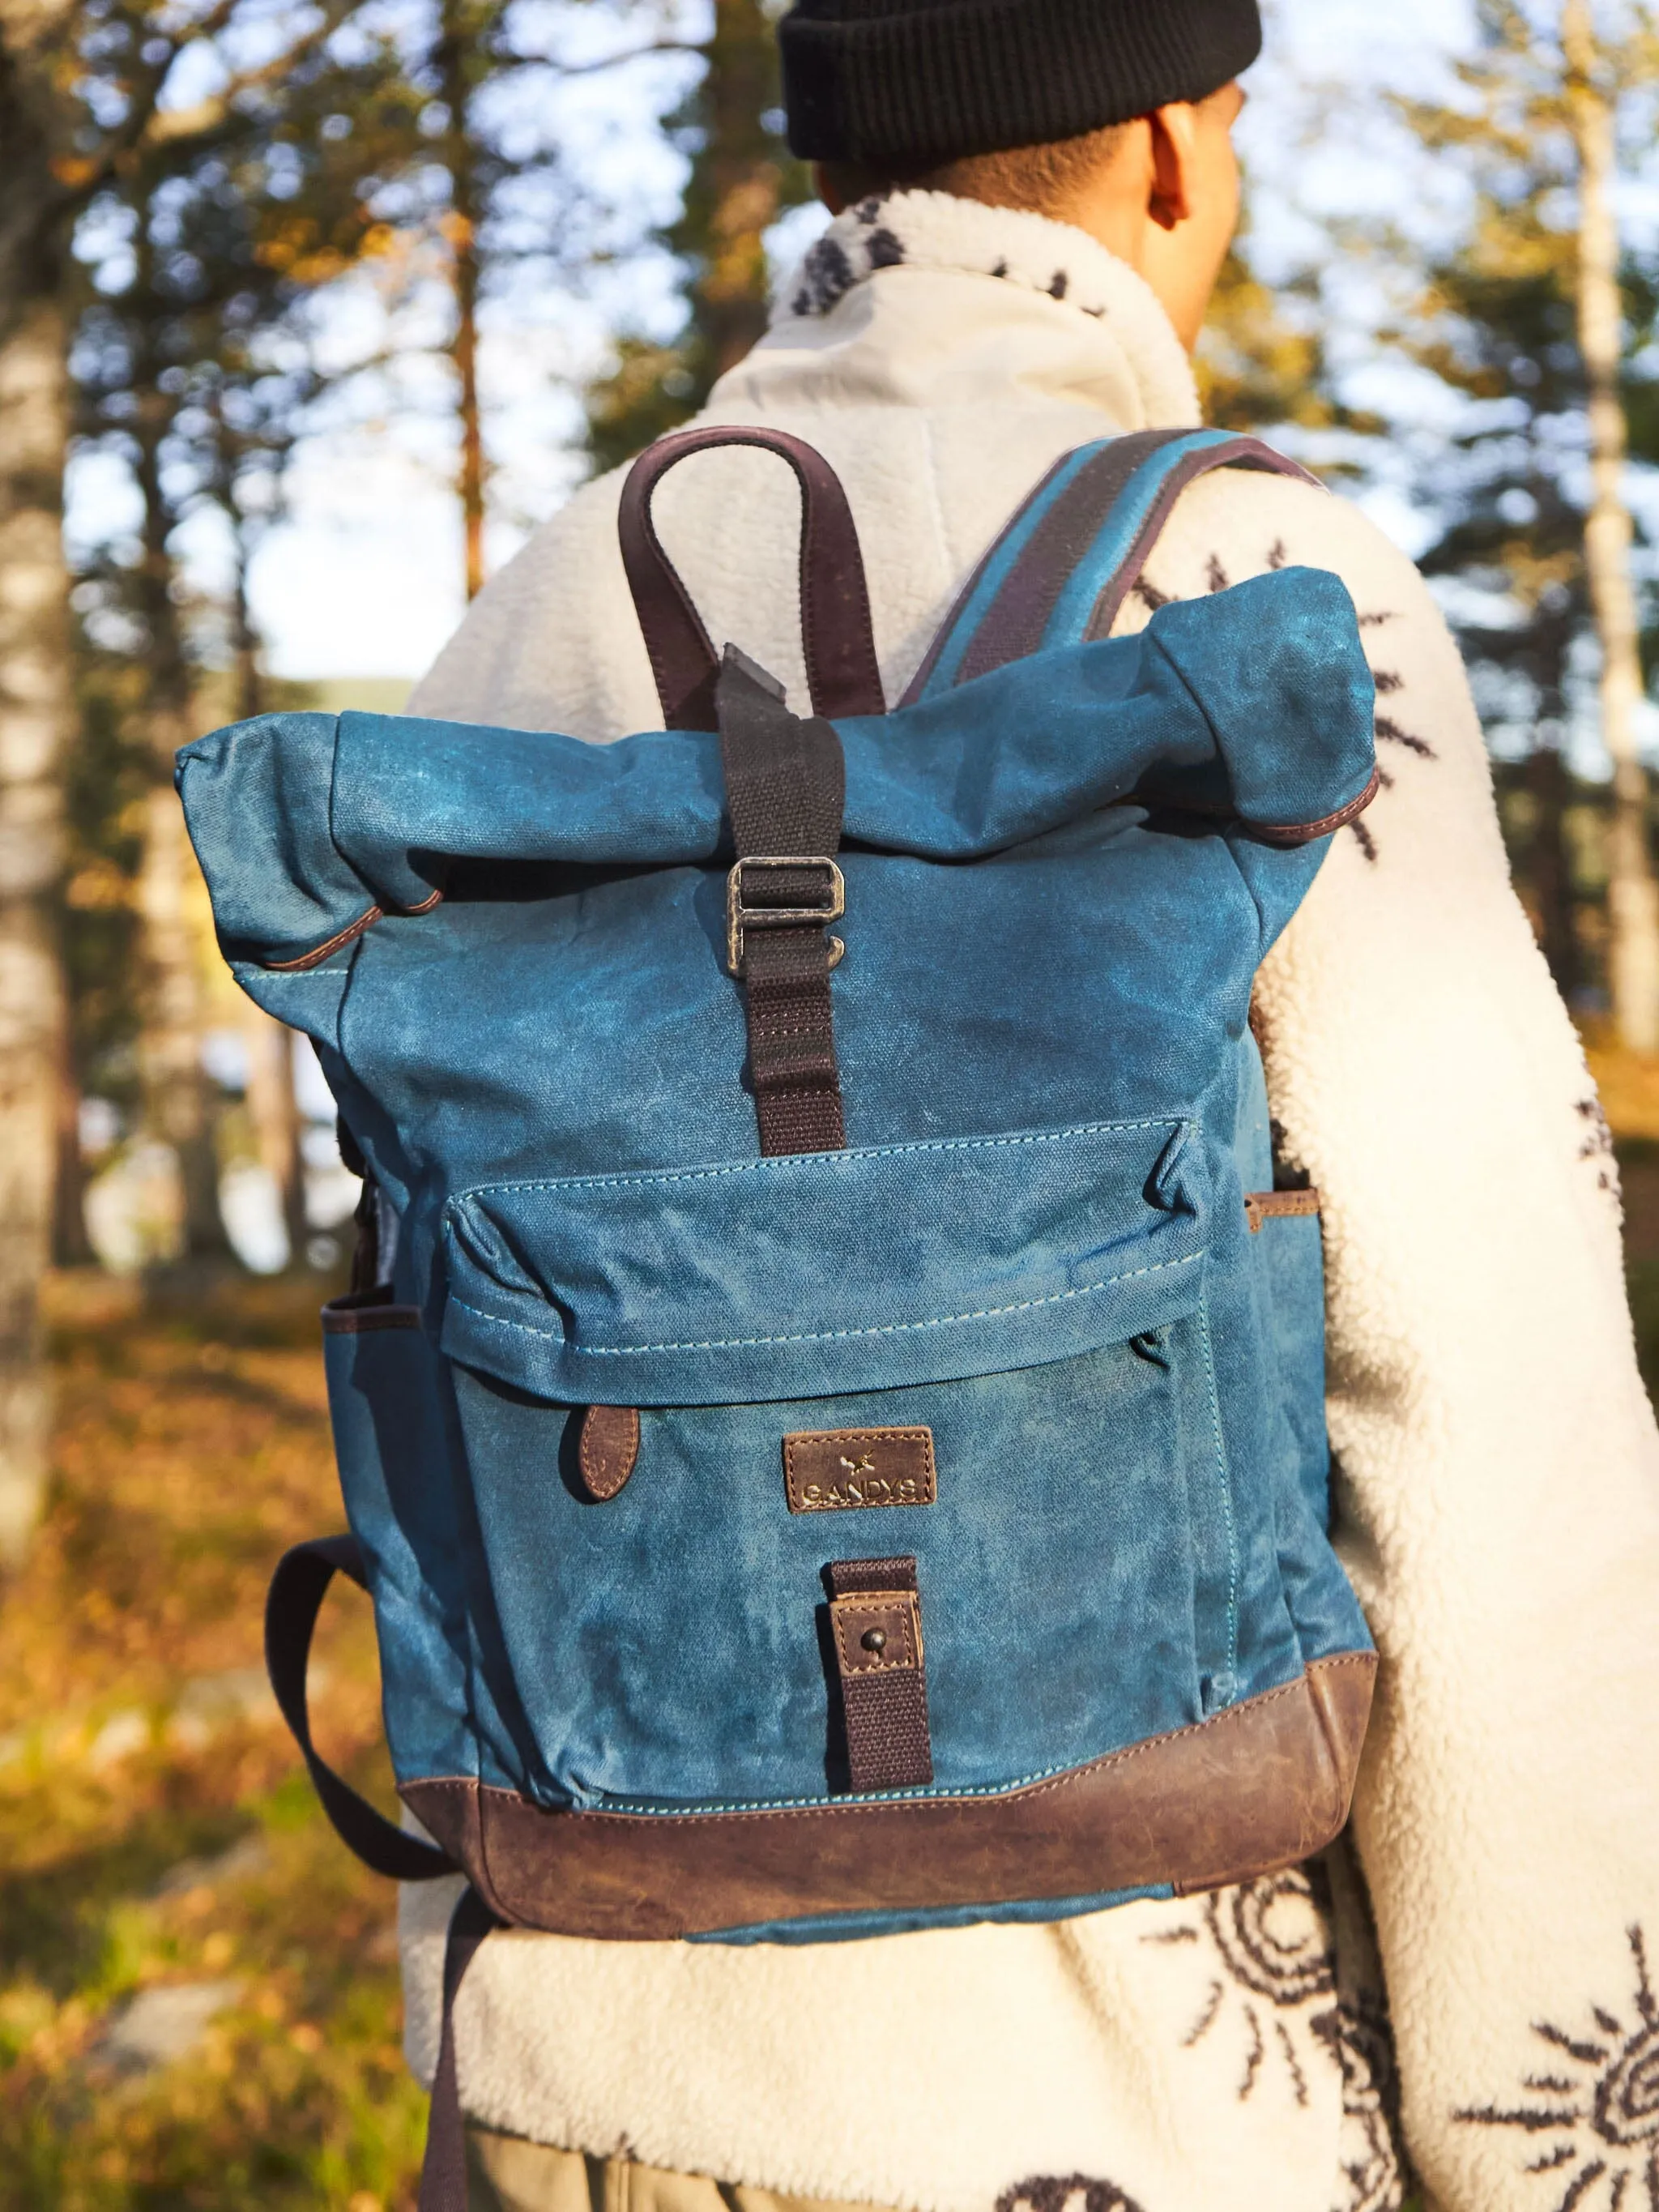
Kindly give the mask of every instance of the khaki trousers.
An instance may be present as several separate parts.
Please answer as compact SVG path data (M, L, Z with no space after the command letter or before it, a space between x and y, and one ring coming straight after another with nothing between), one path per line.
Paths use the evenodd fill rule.
M622 2158L608 2159L553 2148L474 2126L468 2130L469 2212L866 2212L866 2208L854 2208L648 2167Z

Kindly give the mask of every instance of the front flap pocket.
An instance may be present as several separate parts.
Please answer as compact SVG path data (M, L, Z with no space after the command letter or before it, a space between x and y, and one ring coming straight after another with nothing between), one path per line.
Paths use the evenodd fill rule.
M1191 1310L1198 1300L1208 1196L1202 1139L1194 1121L1169 1118L756 1159L690 1169L495 1184L453 1198L445 1216L449 1292L441 1338L446 1353L538 1395L574 1404L718 1406L854 1392L1002 1371L1070 1358L1155 1328Z

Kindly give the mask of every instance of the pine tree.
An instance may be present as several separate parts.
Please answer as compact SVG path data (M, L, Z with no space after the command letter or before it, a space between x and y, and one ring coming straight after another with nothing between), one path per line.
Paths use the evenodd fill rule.
M1562 755L1570 734L1577 647L1589 635L1600 641L1603 736L1614 764L1608 876L1607 976L1619 1034L1642 1050L1659 1043L1659 904L1648 847L1646 777L1636 756L1631 708L1638 684L1630 601L1629 513L1623 494L1623 380L1634 334L1620 331L1614 249L1604 194L1613 118L1608 87L1584 83L1608 58L1584 43L1589 19L1569 0L1560 28L1577 40L1577 70L1564 46L1509 0L1481 0L1479 50L1458 69L1464 97L1452 107L1407 102L1403 112L1429 151L1460 164L1470 184L1469 215L1455 247L1431 262L1395 343L1468 404L1433 489L1440 532L1421 565L1454 586L1449 602L1488 727L1501 748L1528 756L1517 813L1525 818L1517 855L1543 946L1561 988L1573 991L1585 977L1567 822L1575 792ZM1579 483L1586 443L1597 452L1596 519L1585 512ZM1594 541L1601 585L1593 594L1585 551Z
M3 0L0 6L0 1567L21 1558L45 1492L49 1408L39 1293L49 1258L63 1121L59 1097L65 1049L65 1008L55 917L61 870L62 772L72 715L67 592L61 533L61 485L69 437L68 322L61 296L65 232L61 165L73 155L73 104L56 78L69 0Z
M1376 427L1341 403L1327 362L1316 274L1307 270L1276 288L1267 283L1252 265L1248 217L1223 264L1194 361L1205 421L1211 426L1251 434L1287 425L1306 431Z
M82 298L76 353L82 435L125 460L138 495L141 521L134 555L100 564L101 618L128 624L141 681L128 709L141 721L150 774L134 899L141 929L143 1018L137 1042L144 1123L180 1163L185 1252L200 1255L225 1249L218 1200L216 1090L202 1063L206 986L194 869L172 787L173 755L197 734L198 654L180 598L174 541L179 524L204 503L217 503L232 526L243 578L234 624L246 693L258 673L245 594L247 534L257 524L243 490L290 448L318 381L305 362L301 313L309 294L377 249L386 228L373 211L376 181L418 152L417 105L394 48L384 39L356 40L349 61L308 31L283 56L283 67L243 84L238 97L138 145L102 185L92 204L104 234L122 240ZM290 1156L283 1177L296 1230L297 1159Z
M716 379L744 357L766 329L769 293L765 234L782 212L811 197L810 178L782 142L775 18L758 0L716 0L702 80L666 125L690 162L681 211L660 238L685 269L686 318L680 332L666 345L626 335L618 343L616 369L588 393L589 446L599 467L615 467L699 410Z

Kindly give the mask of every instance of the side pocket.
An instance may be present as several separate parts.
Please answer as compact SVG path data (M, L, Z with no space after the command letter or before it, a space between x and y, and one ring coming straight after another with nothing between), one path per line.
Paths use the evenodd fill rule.
M477 1753L470 1711L468 1644L453 1493L434 1371L436 1356L416 1307L393 1304L386 1291L336 1298L323 1309L325 1362L336 1452L348 1518L362 1551L375 1609L386 1733L397 1780L477 1773Z
M1276 1450L1276 1520L1279 1568L1285 1601L1306 1661L1369 1648L1370 1640L1358 1601L1330 1543L1332 1503L1325 1404L1324 1277L1322 1222L1311 1206L1300 1212L1265 1216L1254 1242L1277 1373L1282 1441ZM1286 1198L1315 1196L1311 1194L1282 1194Z
M1185 1474L1194 1555L1194 1650L1200 1713L1206 1717L1231 1704L1239 1692L1241 1546L1237 1511L1222 1421L1207 1289L1195 1312L1179 1322L1171 1332L1179 1411L1180 1457Z

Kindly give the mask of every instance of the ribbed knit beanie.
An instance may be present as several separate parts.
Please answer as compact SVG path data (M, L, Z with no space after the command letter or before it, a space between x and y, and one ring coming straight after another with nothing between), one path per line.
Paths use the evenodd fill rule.
M1204 98L1246 69L1261 52L1261 31L1257 0L799 0L779 27L790 147L801 158L917 170L965 156L1069 138L1141 115L1163 104Z

